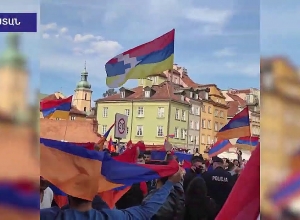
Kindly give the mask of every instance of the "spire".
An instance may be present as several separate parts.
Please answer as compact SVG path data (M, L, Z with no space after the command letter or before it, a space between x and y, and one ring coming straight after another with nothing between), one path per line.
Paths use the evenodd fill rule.
M84 72L87 72L86 64L86 60L85 62L84 68Z
M84 70L81 74L81 80L77 85L77 89L91 89L91 86L87 79L88 77L88 75L86 62L85 60L84 66Z
M20 35L16 33L9 33L7 36L7 48L1 56L0 59L0 66L10 66L14 68L19 68L24 69L26 64L26 60L24 56L20 53L19 49L20 41Z

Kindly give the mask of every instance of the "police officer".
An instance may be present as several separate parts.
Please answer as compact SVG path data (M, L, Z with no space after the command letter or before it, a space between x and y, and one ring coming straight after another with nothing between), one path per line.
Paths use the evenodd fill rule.
M209 196L213 199L214 199L217 205L217 211L219 212L223 206L231 191L232 187L232 183L233 183L231 174L224 169L224 162L221 158L217 157L213 157L212 159L213 163L213 171L209 172L205 172L202 176L206 183L208 192L208 196Z

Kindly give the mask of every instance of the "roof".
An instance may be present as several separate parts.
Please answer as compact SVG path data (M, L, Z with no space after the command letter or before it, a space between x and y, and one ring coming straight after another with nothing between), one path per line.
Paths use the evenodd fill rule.
M227 93L228 96L232 99L234 100L232 101L227 102L227 104L229 107L227 114L228 117L232 117L239 111L239 107L243 107L247 104L245 100L244 100L238 96L233 94Z
M50 95L47 94L39 93L38 97L40 101L42 100L48 96Z
M93 131L97 129L98 125L97 121L87 120L58 120L44 119L40 119L40 137L49 139L58 140L65 140L69 142L76 142L80 143L85 142L95 142L99 141L99 134Z
M180 102L186 104L190 104L186 101L182 101L181 99L181 95L179 94L174 94L176 91L173 86L171 82L166 81L158 85L153 85L151 88L152 92L153 90L153 94L150 98L145 98L144 93L144 88L141 86L139 86L129 90L132 93L127 96L128 97L122 98L121 99L120 93L96 100L96 102L107 101L121 101L128 100L126 101L139 100L146 100L144 101L151 100L155 101L160 100L164 100L168 101L170 100ZM120 88L123 89L125 88Z
M40 101L47 101L56 100L63 99L60 97L58 97L54 94L49 94L51 95L47 95L40 99ZM82 115L86 115L86 113L82 111L80 111L77 107L72 105L70 112L72 114ZM44 95L46 94L40 94L40 97Z

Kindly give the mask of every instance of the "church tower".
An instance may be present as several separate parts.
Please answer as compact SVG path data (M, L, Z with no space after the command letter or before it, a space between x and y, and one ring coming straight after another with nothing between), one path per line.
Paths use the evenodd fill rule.
M83 111L87 113L90 113L91 109L91 99L92 95L91 84L87 81L88 75L88 73L86 69L86 64L85 62L85 67L83 72L81 74L81 81L77 84L73 98L73 105L77 107L78 110Z
M28 96L27 92L28 86L28 74L26 66L26 61L25 57L21 54L19 50L20 42L20 38L19 34L14 33L10 33L7 38L7 42L8 48L0 55L0 86L1 90L0 93L0 110L2 113L16 117L19 117L28 111L28 102L27 104Z

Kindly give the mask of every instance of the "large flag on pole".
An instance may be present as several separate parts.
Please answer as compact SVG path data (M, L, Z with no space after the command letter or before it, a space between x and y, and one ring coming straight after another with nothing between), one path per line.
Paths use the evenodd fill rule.
M242 137L251 136L250 127L249 112L248 107L245 107L242 111L235 115L224 127L220 129L216 136L217 136L218 140L226 140L234 138L238 138Z
M111 88L115 88L120 87L129 79L135 79L146 78L151 75L160 73L166 70L172 69L174 60L174 46L175 28L169 32L157 38L150 42L141 45L122 53L111 59L106 63L105 67L107 75L106 82L107 86Z
M69 118L69 114L72 106L72 96L69 97L64 99L53 100L49 100L41 101L40 104L40 109L42 113L44 118L48 118L52 117L64 119L68 119Z

